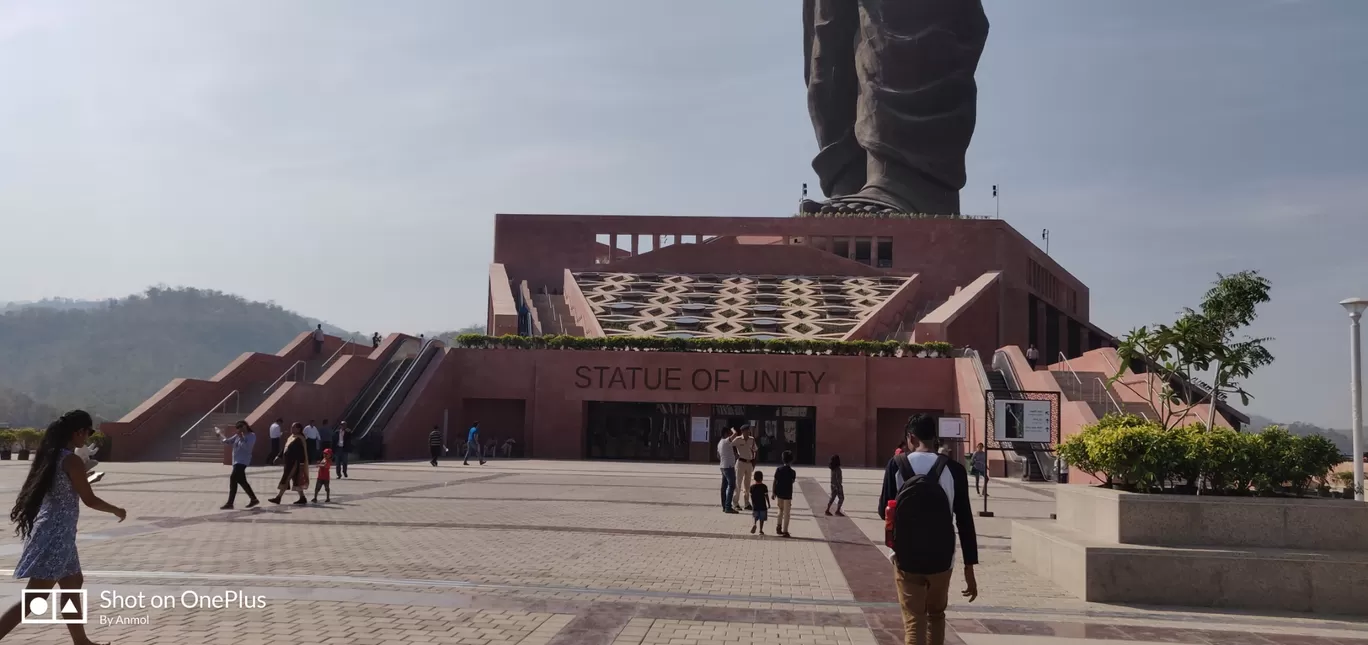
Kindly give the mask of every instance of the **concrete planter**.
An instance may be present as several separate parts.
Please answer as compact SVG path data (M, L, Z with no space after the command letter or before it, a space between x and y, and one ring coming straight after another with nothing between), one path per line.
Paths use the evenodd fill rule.
M1087 601L1360 615L1368 615L1368 504L1315 498L1283 499L1147 495L1078 486L1055 487L1057 521L1016 521L1012 530L1012 550L1015 561Z
M1077 486L1061 486L1056 489L1056 512L1059 524L1104 542L1139 545L1183 547L1217 546L1330 550L1368 550L1368 504L1321 498L1257 498L1136 494L1107 489Z

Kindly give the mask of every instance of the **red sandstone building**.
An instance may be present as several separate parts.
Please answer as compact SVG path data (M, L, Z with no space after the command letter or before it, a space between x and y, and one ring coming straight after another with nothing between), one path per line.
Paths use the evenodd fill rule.
M362 452L390 459L422 457L431 427L448 428L448 445L458 444L470 422L480 420L485 442L511 445L514 455L559 459L716 460L711 447L726 428L749 422L758 430L764 462L791 448L801 463L822 464L835 453L848 465L881 465L898 442L908 416L917 412L966 418L972 443L983 439L989 390L1013 389L1058 394L1053 413L1065 437L1109 411L1153 412L1131 389L1104 383L1118 367L1111 336L1090 323L1088 288L1002 220L832 217L760 218L498 215L489 278L487 328L491 335L821 340L889 340L948 343L958 350L946 357L468 348L394 334L373 350L330 338L321 354L313 355L305 334L275 355L249 353L209 380L178 379L117 423L104 424L119 459L220 459L223 451L212 442L212 426L241 417L262 429L274 419L345 419L363 435ZM1023 351L1032 344L1040 351L1039 371L1028 366ZM1227 423L1247 421L1237 412L1221 407ZM1150 378L1128 372L1122 383Z

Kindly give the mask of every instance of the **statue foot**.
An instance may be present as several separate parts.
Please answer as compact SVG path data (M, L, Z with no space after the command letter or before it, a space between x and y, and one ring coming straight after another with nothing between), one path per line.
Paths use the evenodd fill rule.
M897 195L877 187L866 187L856 193L834 198L821 205L818 212L829 214L912 214L922 212L908 201Z

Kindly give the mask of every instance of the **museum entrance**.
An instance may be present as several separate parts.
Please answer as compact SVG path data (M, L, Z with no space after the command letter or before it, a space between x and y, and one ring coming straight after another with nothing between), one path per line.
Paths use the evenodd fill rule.
M589 402L586 452L587 458L651 461L689 461L689 427L691 406L687 404L661 403Z
M801 406L719 405L712 405L710 461L718 462L716 445L729 428L738 428L747 423L751 425L758 449L757 463L773 465L781 463L782 451L793 450L796 464L805 465L815 465L816 456L815 435L815 407Z

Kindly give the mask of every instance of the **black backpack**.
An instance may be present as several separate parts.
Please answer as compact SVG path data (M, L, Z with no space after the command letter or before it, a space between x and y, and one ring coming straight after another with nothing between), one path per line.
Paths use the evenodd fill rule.
M908 573L933 574L947 571L952 567L955 539L952 510L949 499L939 481L950 459L938 454L936 463L926 475L915 474L905 452L894 457L904 482L897 492L893 531L894 551L898 568Z

